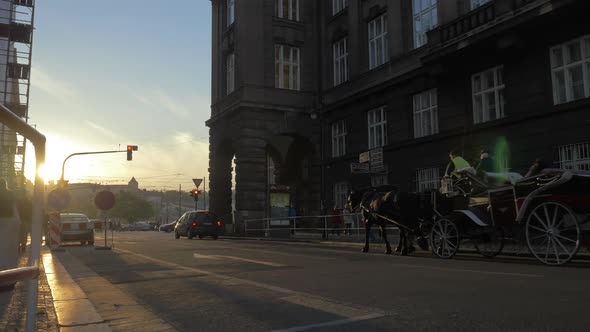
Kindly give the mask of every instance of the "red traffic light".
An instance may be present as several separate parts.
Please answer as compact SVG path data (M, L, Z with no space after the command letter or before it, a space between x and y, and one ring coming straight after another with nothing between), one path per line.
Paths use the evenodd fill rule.
M132 145L127 145L127 160L130 161L132 160L132 152L138 150L138 146Z

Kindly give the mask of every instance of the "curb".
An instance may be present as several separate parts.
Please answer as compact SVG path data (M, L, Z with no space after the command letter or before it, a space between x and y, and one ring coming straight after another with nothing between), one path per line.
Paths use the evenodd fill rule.
M276 238L264 238L252 237L254 238L231 236L224 236L225 239L270 242L299 243L305 243L328 246L346 248L362 248L365 244L361 242L333 241L317 240L294 239L284 238L286 239ZM529 251L520 251L516 252L512 251L503 251L497 257L535 258ZM484 259L490 259L483 256L481 256L476 249L460 249L457 254L463 254L476 255L480 256ZM590 261L590 253L582 253L578 252L574 258L576 260ZM370 247L376 247L382 249L386 248L384 243L370 243ZM415 253L423 255L424 254L432 254L430 250L426 251L417 248ZM580 251L582 251L583 247L580 247ZM394 246L392 242L392 247Z

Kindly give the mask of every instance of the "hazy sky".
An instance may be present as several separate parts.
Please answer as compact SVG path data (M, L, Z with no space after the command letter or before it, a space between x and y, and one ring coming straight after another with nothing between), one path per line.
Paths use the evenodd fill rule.
M208 129L204 123L210 116L210 69L211 3L205 0L179 0L173 1L151 0L52 0L36 2L29 121L47 137L46 180L59 178L62 162L67 155L77 152L124 149L127 144L139 145L132 162L127 161L125 153L74 157L66 163L65 178L73 182L91 181L105 183L125 183L134 175L141 188L152 190L193 187L191 178L207 176L208 160ZM30 147L27 157L27 176L32 179L33 151Z

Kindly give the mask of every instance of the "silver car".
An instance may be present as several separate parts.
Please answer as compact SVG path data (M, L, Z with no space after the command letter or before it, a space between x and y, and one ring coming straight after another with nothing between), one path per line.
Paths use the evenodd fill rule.
M94 244L94 225L86 215L77 213L60 213L61 231L61 242L78 241L83 245L87 244L92 245Z

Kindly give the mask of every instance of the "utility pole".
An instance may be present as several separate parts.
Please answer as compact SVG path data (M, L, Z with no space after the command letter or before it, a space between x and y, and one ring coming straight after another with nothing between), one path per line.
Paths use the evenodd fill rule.
M181 184L179 184L179 202L178 213L180 219L181 213L181 207L182 199Z
M206 193L206 177L204 177L203 180L204 185L203 196L203 200L204 210L207 210Z

